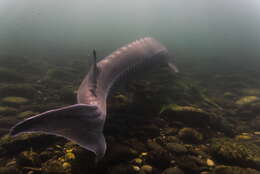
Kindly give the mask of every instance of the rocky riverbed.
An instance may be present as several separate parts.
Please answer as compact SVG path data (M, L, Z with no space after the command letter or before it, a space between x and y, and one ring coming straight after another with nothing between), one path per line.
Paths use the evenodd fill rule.
M94 155L75 144L60 137L41 134L26 134L15 137L9 137L8 130L19 121L44 111L72 104L76 102L77 89L87 70L88 63L83 58L78 58L56 61L49 59L38 58L33 61L26 58L1 56L0 62L0 174L99 174L104 173L115 174L260 174L260 90L259 73L255 72L246 73L214 73L204 74L194 73L184 65L181 73L174 75L164 67L153 69L135 79L127 79L128 83L118 84L112 92L108 100L108 116L104 132L108 147L105 157L98 163L94 163Z

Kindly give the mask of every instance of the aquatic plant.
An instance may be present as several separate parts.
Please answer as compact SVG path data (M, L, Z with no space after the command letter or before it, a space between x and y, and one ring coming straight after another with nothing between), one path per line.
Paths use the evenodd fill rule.
M7 105L14 106L15 106L27 103L29 101L28 99L23 97L9 96L10 97L6 97L1 100L2 103Z

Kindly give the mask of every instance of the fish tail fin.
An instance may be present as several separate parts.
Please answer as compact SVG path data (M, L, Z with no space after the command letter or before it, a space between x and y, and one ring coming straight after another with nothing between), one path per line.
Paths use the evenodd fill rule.
M77 104L57 109L51 110L29 118L22 121L17 124L10 130L10 134L13 136L28 132L39 132L61 136L69 140L73 141L82 147L90 151L94 152L96 156L96 160L100 160L104 156L106 149L106 142L103 133L104 120L104 116L98 107L94 105Z

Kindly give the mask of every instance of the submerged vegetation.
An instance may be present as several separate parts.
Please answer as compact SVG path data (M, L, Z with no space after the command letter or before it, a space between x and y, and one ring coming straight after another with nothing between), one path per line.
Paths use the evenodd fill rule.
M260 85L257 79L250 78L250 83L247 76L236 74L208 74L205 82L205 75L184 73L173 74L164 67L154 69L131 80L125 85L118 86L111 94L108 101L108 116L104 131L108 145L108 149L104 158L98 163L94 164L94 154L83 149L77 145L60 137L41 134L24 134L14 138L8 136L8 130L18 121L50 109L75 103L77 89L86 71L83 60L69 61L65 62L61 65L51 62L43 62L45 69L35 70L31 69L34 73L23 71L23 67L33 66L33 62L29 62L24 58L16 60L6 60L0 65L0 74L1 78L0 93L0 174L82 174L86 173L133 174L191 174L195 173L206 174L258 174L260 170L260 105L259 101L260 95ZM14 69L20 69L21 73L14 73ZM43 60L34 60L38 63Z

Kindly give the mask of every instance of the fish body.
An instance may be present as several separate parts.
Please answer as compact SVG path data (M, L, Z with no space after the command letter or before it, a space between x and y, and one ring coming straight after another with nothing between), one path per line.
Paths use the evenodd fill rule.
M88 73L82 82L77 93L77 98L78 104L51 110L29 118L22 121L17 124L11 129L10 134L14 136L27 132L41 132L60 136L73 141L84 148L95 153L97 161L104 156L106 149L106 143L103 134L103 128L105 123L107 112L106 103L107 97L111 88L116 81L136 68L149 67L146 65L161 63L168 64L171 69L175 72L178 71L175 65L170 61L173 60L169 57L167 48L152 37L146 37L132 42L118 49L97 63L93 64Z

